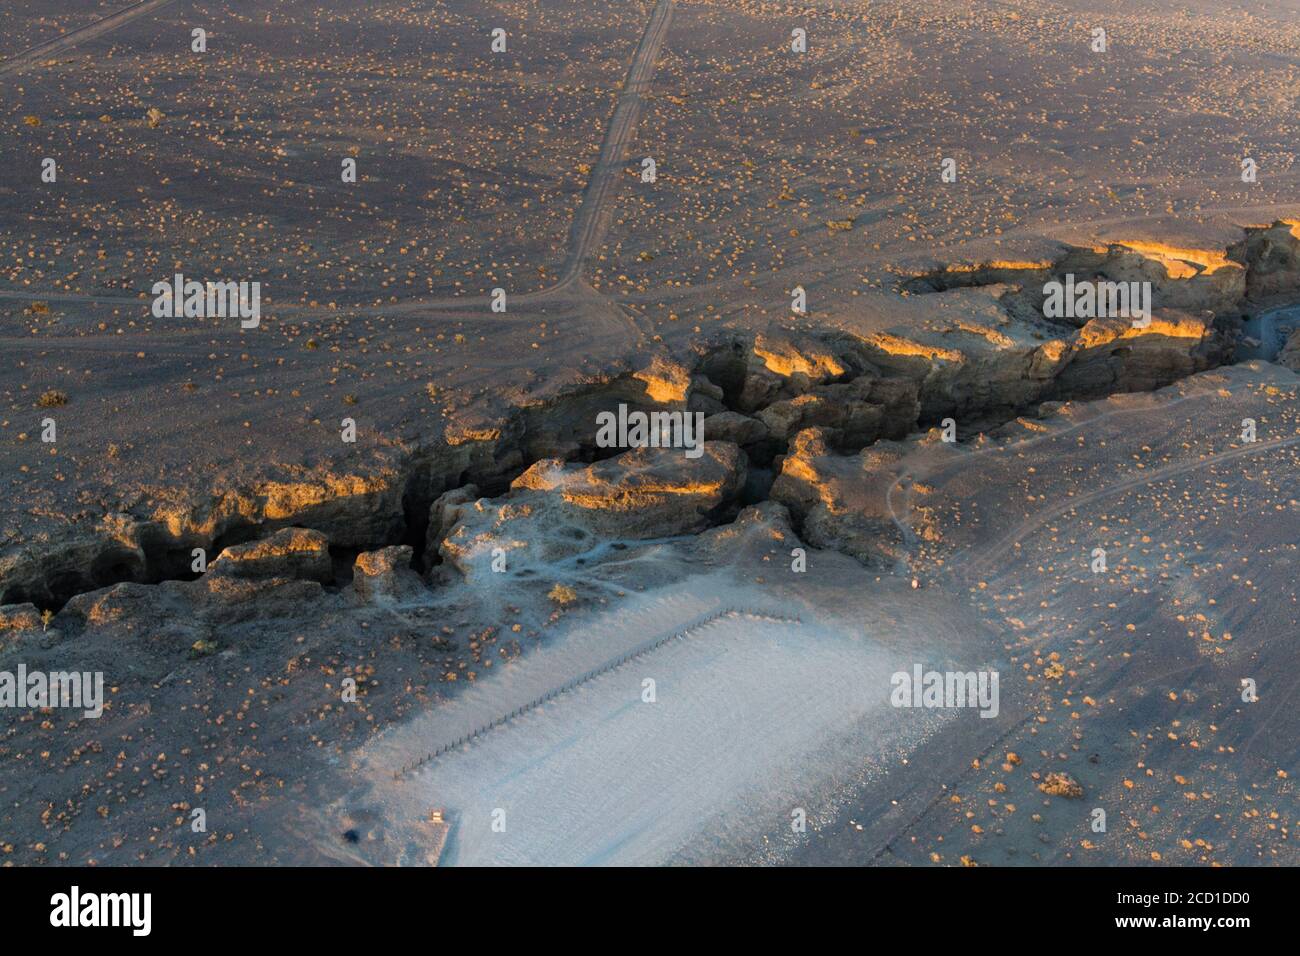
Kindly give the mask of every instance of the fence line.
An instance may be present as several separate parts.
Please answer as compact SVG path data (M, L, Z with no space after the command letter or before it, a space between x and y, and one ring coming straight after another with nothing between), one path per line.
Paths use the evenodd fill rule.
M738 616L775 623L798 625L802 623L799 617L788 618L733 608L725 608L698 620L680 631L663 636L607 662L553 689L506 714L496 718L453 741L447 742L394 772L393 777L397 780L448 752L473 741L484 734L517 718L549 701L617 668L654 651L675 639L684 639L692 632L703 628L725 617Z

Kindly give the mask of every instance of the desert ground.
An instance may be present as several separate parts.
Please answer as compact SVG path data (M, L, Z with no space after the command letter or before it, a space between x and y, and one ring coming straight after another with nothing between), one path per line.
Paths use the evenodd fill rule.
M939 4L652 1L410 2L14 2L0 44L0 483L0 670L103 672L108 698L98 719L64 707L5 708L0 717L0 860L7 864L277 864L1297 865L1297 448L1300 444L1300 170L1296 166L1300 12L1292 3L965 1ZM151 287L174 276L261 283L261 319L156 316ZM1043 288L1066 277L1150 284L1152 319L1046 317ZM890 677L914 669L999 674L998 709L898 707ZM703 416L701 451L603 446L596 421L617 408Z

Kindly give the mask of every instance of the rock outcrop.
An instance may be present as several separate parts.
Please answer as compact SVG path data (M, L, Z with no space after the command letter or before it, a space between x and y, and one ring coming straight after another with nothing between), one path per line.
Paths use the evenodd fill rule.
M24 604L0 606L0 633L30 629L38 629L42 627L41 612L33 605L29 603Z
M1119 318L1093 319L1080 330L1072 346L1072 361L1061 370L1049 394L1054 399L1087 398L1115 392L1150 391L1219 364L1223 357L1223 343L1213 325L1214 316L1207 312L1192 314L1169 309L1156 312L1149 327L1136 328L1130 320Z
M264 539L228 548L221 552L209 567L208 574L213 577L256 578L270 578L281 577L330 583L334 578L328 538L318 531L300 528L285 528Z
M1279 353L1277 359L1278 363L1290 369L1295 372L1300 373L1300 330L1296 330L1288 339Z
M537 462L512 483L510 492L500 498L469 501L441 499L435 505L429 528L448 528L438 548L442 557L467 576L489 569L496 550L513 570L523 563L555 561L592 548L597 542L665 537L701 531L712 522L714 514L734 500L745 483L746 455L733 443L706 440L702 456L688 459L682 449L640 448L587 466L550 459Z
M1267 227L1248 229L1245 240L1229 249L1228 256L1248 267L1245 290L1250 299L1260 300L1300 292L1300 222L1292 220L1280 220Z
M426 591L420 578L411 568L413 549L405 544L362 553L355 560L353 571L353 589L357 598L366 603L377 604L387 604L416 598Z
M900 557L903 538L889 511L888 489L894 480L900 453L891 446L875 445L855 455L836 454L822 429L814 428L798 433L771 490L771 499L786 506L800 530L801 538L816 547L836 549L872 566L890 566Z
M1219 252L1137 241L1066 250L1054 260L952 267L904 285L912 293L944 291L942 308L910 315L894 326L864 323L821 333L769 330L693 344L684 355L654 354L639 367L623 360L611 369L517 390L502 408L447 409L441 435L395 436L348 453L347 463L282 464L248 475L219 475L208 485L137 488L98 517L68 516L0 544L0 602L58 607L74 595L121 582L155 583L188 576L193 548L216 552L227 542L297 526L321 532L337 549L374 550L405 540L429 518L425 563L441 548L455 522L447 517L483 495L501 495L522 472L534 483L606 452L596 446L597 417L625 404L630 411L672 410L704 413L707 446L739 446L755 479L741 495L747 503L766 495L769 467L801 431L818 428L827 447L849 453L881 439L896 439L950 415L967 431L1031 409L1038 403L1154 389L1222 362L1242 302L1300 292L1300 224L1284 221L1246 231L1243 241ZM1154 320L1144 329L1123 318L1048 321L1042 316L1043 282L1070 274L1080 281L1151 282ZM328 581L326 552L254 557L230 548L213 566L219 575L277 574ZM517 487L565 502L580 533L604 534L593 515L621 515L620 533L642 535L631 515L661 515L644 501L624 509L613 490L584 516L565 489ZM1293 340L1277 359L1292 368L1300 367L1300 344ZM669 509L668 528L692 528ZM718 504L702 494L705 512Z
M41 613L33 604L24 604L0 606L0 653L18 645L21 639L33 634L40 634L44 628Z

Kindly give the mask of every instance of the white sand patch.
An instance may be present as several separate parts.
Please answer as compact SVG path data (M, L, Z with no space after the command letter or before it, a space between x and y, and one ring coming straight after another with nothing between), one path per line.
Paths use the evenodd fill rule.
M460 865L652 864L666 861L702 833L712 841L752 834L789 820L792 807L803 805L812 821L829 810L833 786L856 780L886 757L908 750L943 719L940 714L893 710L887 701L897 656L861 635L809 621L785 623L740 611L713 618L628 663L616 666L431 762L399 782L375 779L377 790L390 796L390 824L400 828L441 807L454 825L444 862ZM589 667L593 646L608 652L681 630L682 618L710 614L723 604L744 608L756 595L694 583L692 589L608 615L550 648L535 653L458 699L377 742L375 771L424 738L480 722L485 714L505 712L544 684L557 685ZM645 678L654 679L657 702L641 701ZM496 810L504 811L505 832L492 830Z

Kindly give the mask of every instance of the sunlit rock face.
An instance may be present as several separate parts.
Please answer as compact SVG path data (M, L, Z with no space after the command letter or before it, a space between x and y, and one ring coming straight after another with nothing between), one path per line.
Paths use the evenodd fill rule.
M1246 238L1229 251L1230 257L1247 265L1246 292L1253 300L1300 293L1300 223L1284 218L1265 228L1248 229Z
M212 563L209 573L217 577L260 578L284 577L329 582L333 579L332 564L329 553L329 540L321 532L298 528L285 528L262 540L226 548Z
M411 568L413 549L408 545L399 545L361 553L354 561L352 586L356 597L366 603L384 605L420 597L424 591L420 578Z
M838 454L828 442L824 430L815 428L798 433L771 490L771 498L787 507L805 541L817 547L834 549L850 555L871 566L885 566L897 560L902 539L889 511L888 488L894 479L898 452L879 444L854 455Z
M447 530L439 546L442 556L467 576L490 568L494 552L529 559L554 560L592 548L598 541L667 537L699 531L709 526L716 512L733 501L744 484L748 462L743 451L731 442L706 440L701 457L689 459L681 448L633 449L613 458L586 465L547 459L537 462L515 480L509 492L500 498L469 500L467 495L448 496L435 503L431 526Z

